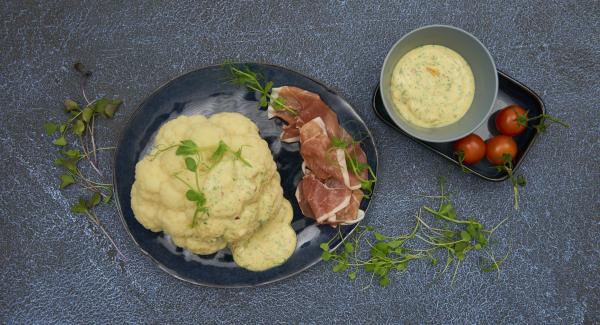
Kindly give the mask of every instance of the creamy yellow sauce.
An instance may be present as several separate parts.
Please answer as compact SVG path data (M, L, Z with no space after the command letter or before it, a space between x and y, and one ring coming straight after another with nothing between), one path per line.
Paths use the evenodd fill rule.
M168 234L176 245L198 254L210 254L227 247L231 249L235 262L242 267L254 271L262 271L281 264L292 255L296 244L296 235L290 224L293 212L290 204L284 197L277 168L268 145L259 135L257 126L243 115L236 113L220 113L207 118L200 115L188 117L182 116L168 122L160 128L156 137L154 150L136 164L135 179L131 193L131 206L137 220L146 228L155 232L163 231ZM184 140L192 140L199 148L198 154L192 157L199 161L198 165L211 164L211 157L222 140L234 152L242 148L241 155L250 165L244 164L231 153L224 154L220 161L209 168L199 168L197 174L186 169L184 157L176 154L176 149L172 147ZM193 225L196 205L185 197L191 185L205 195L207 212Z
M403 56L396 65L393 71L391 85L392 99L397 112L410 123L425 128L434 128L449 125L461 119L470 107L474 97L475 88L474 77L470 67L463 57L456 52L446 47L438 45L425 45L414 49Z

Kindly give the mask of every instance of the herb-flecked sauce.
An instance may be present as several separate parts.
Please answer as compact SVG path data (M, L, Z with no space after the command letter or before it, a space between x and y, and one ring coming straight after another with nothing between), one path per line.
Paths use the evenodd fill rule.
M412 124L426 128L433 128L442 127L453 123L461 119L469 109L474 98L475 86L473 73L469 65L461 55L446 47L438 45L424 45L411 50L401 58L394 68L391 84L392 98L396 111L405 119Z

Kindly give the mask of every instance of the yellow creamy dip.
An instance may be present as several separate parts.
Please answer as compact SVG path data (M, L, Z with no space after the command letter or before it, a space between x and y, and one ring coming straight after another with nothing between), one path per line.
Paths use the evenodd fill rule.
M468 63L456 52L446 47L437 45L425 45L414 49L404 55L396 65L393 72L391 84L392 98L397 112L410 123L421 127L430 128L442 127L458 121L468 110L473 100L475 88L473 73Z

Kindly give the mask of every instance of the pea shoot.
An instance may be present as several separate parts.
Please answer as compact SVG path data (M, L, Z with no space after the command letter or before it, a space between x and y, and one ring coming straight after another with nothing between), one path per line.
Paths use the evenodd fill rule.
M344 151L347 166L349 171L357 177L361 184L361 188L364 192L367 199L372 193L373 185L377 182L377 177L369 164L365 162L359 162L358 158L352 149L356 146L360 144L360 141L355 141L354 139L348 140L333 136L331 140L332 147L331 150L340 149ZM366 178L361 175L366 171L368 172Z
M376 231L373 226L357 226L355 234L336 250L331 250L331 245L342 238L341 229L329 242L321 244L322 254L322 259L333 263L332 272L344 272L350 280L356 280L361 270L371 274L369 283L365 288L371 286L373 280L377 280L380 286L384 287L390 284L390 274L394 271L398 273L407 272L411 264L417 261L425 261L438 270L436 278L446 273L449 269L454 268L451 283L453 283L461 265L466 258L476 252L482 252L485 256L481 256L479 264L482 272L500 271L500 267L508 257L508 253L501 259L497 259L491 250L491 238L495 231L509 219L505 219L491 229L485 228L480 221L473 219L462 219L457 216L455 209L448 196L444 191L444 182L440 180L440 194L432 197L437 199L439 204L437 208L424 205L419 209L415 217L415 225L409 233L392 236L386 235ZM366 252L360 248L366 245ZM439 263L441 259L446 259L443 263Z
M297 115L298 113L295 109L287 105L283 99L279 97L274 98L272 95L271 90L273 86L273 81L266 81L264 77L259 73L253 71L246 67L241 67L239 68L232 64L228 64L224 65L228 68L231 78L231 82L237 85L243 86L260 94L259 103L260 107L267 108L269 101L274 110L280 111L284 111L292 115Z
M63 122L47 122L42 125L46 135L54 137L52 143L57 147L59 155L54 161L55 165L62 168L62 172L59 176L60 183L58 186L60 190L76 185L88 193L88 198L82 197L69 208L73 213L85 215L91 221L96 224L111 243L121 257L125 258L113 240L104 227L93 210L101 203L108 204L112 200L113 192L112 184L102 180L104 175L99 166L98 154L103 151L115 149L112 147L97 147L95 139L95 125L98 118L112 119L122 103L121 99L98 98L90 101L85 93L85 89L88 80L92 74L82 63L78 62L74 64L74 69L80 74L80 84L84 103L81 104L72 99L66 99L63 106L67 117ZM95 175L90 176L86 171L89 166ZM81 161L88 163L81 167Z

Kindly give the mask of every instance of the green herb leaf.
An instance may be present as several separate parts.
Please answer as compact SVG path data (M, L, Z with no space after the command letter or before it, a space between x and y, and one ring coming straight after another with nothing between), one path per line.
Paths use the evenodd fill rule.
M349 145L346 141L340 138L334 136L334 137L331 138L331 143L334 148L343 149L347 148Z
M74 134L80 136L84 133L85 129L85 123L81 120L77 119L79 120L76 120L72 127L72 130Z
M120 99L113 99L112 101L108 103L104 109L103 113L105 117L110 118L112 118L118 109L121 105L122 104L122 100Z
M66 123L63 123L59 125L59 130L62 135L66 130L67 126L67 124Z
M380 277L379 284L381 287L385 287L389 285L390 283L389 277L386 276L381 278Z
M198 153L198 148L196 144L191 140L183 140L177 148L176 153L176 155L184 155L182 156L192 155Z
M98 205L101 201L101 195L97 192L95 192L87 203L88 208L90 209Z
M61 188L59 189L63 189L75 183L75 181L74 177L70 174L62 174L61 176L60 174L61 183L59 187Z
M74 213L84 214L84 213L88 212L87 202L83 199L79 199L78 203L75 204L71 206L71 211Z
M195 190L194 190L191 189L186 192L186 198L190 201L195 202L199 205L204 205L206 201L205 197L203 193Z
M223 157L225 153L229 150L229 147L221 140L220 140L217 148L213 153L211 156L210 160L214 162L214 163L218 163Z
M44 130L47 135L52 135L57 132L58 128L58 125L55 123L50 122L46 122L43 126Z
M103 115L105 114L105 110L109 102L108 101L106 98L100 98L94 102L93 107L92 107L95 113L98 113Z
M522 175L518 175L516 179L517 186L518 185L522 187L524 187L526 184L526 180L524 176Z
M67 140L63 137L65 136L62 136L54 140L53 141L52 143L58 146L66 146L67 144Z
M86 106L83 110L81 114L81 118L85 123L89 123L94 113L94 109L93 106Z
M357 278L357 274L354 270L353 272L349 272L348 275L349 279L351 280L355 280Z
M79 158L81 157L81 153L80 150L76 149L69 149L71 150L62 151L62 154L69 158Z
M64 107L66 112L76 111L80 110L80 107L78 103L71 99L66 99L64 102Z
M185 162L186 168L190 171L195 172L197 169L197 165L196 161L192 158L191 157L187 157L185 158Z
M323 251L327 251L328 253L329 249L329 245L326 243L322 243L321 242L320 247Z

